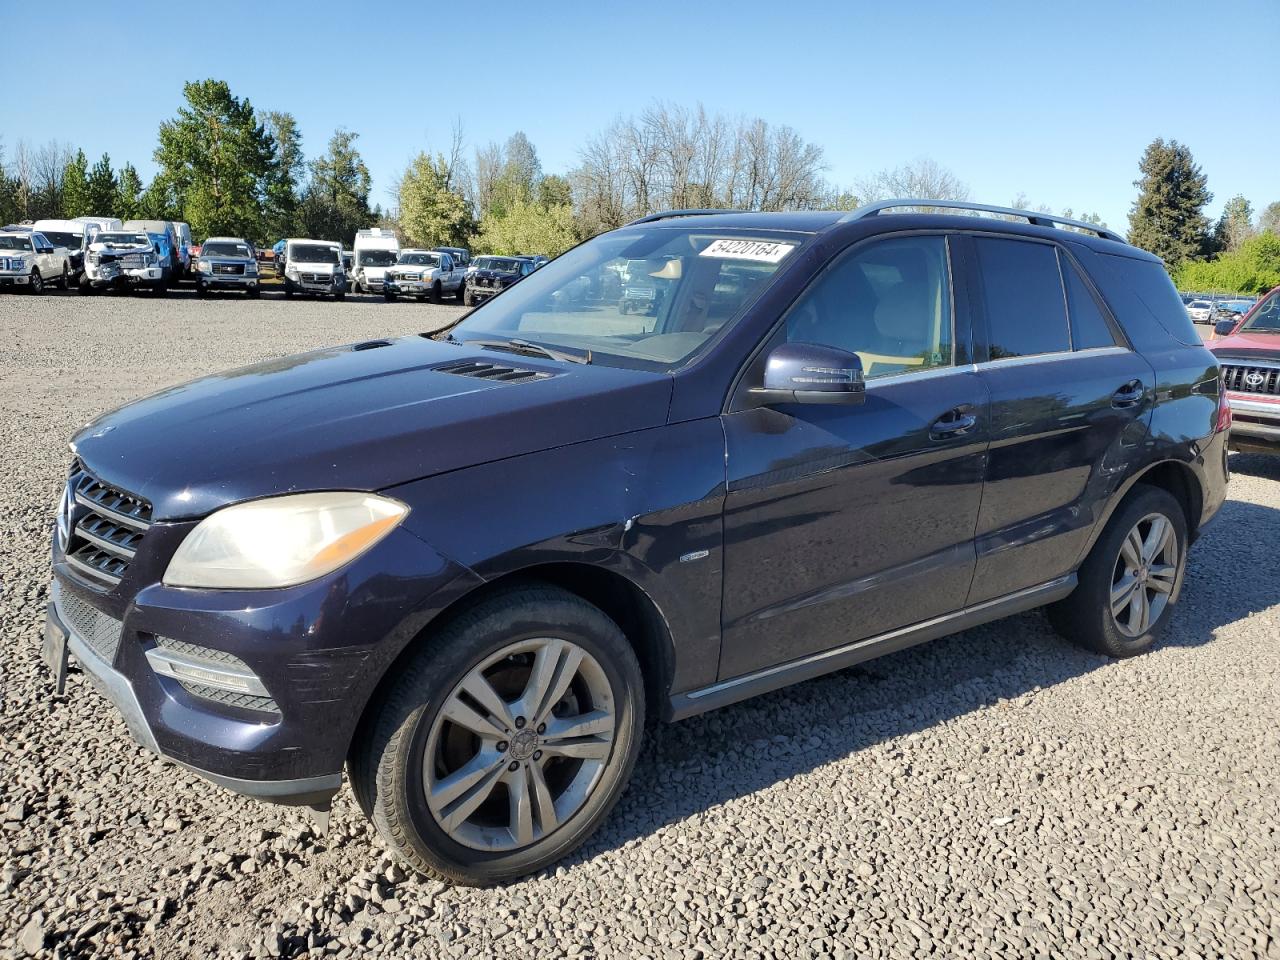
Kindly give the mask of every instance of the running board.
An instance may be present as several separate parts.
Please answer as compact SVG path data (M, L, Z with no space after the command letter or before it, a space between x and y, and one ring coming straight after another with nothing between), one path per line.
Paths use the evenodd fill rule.
M669 720L679 720L835 671L985 623L1044 605L1066 597L1076 587L1077 575L1073 573L1044 584L991 600L955 612L781 664L690 691L672 695L669 702Z

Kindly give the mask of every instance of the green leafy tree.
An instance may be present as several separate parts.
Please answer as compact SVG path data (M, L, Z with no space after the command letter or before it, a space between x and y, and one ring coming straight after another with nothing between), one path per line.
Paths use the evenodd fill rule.
M567 204L557 204L549 207L523 200L516 200L505 207L501 213L491 213L482 220L474 245L478 251L502 255L511 255L519 253L541 253L556 257L579 242L572 208Z
M275 170L274 142L257 119L250 102L233 96L226 82L211 79L184 84L185 107L180 108L176 118L161 124L155 159L165 182L172 189L176 205L196 235L226 234L262 240L265 235L264 210L268 182Z
M115 216L123 220L138 218L143 186L136 169L128 162L121 168L117 181L115 198L107 209Z
M1259 216L1258 227L1258 233L1269 233L1280 235L1280 201L1276 201L1269 204Z
M78 150L66 165L62 177L62 216L68 218L89 215L91 206L89 191L87 158L82 150Z
M18 184L16 178L11 175L4 157L3 141L0 141L0 225L6 224L18 218Z
M119 185L108 154L104 154L91 170L87 181L86 202L87 209L81 215L94 215L98 216L111 215L116 203L119 192Z
M1129 242L1161 257L1173 268L1190 259L1204 256L1212 248L1208 221L1202 209L1213 199L1207 187L1207 178L1194 160L1188 147L1173 140L1158 138L1147 147L1139 165L1141 178L1133 183L1140 191L1130 213Z
M174 220L182 219L177 195L171 183L162 175L157 175L140 195L133 219L151 219Z
M264 124L273 141L275 160L266 188L266 225L268 237L276 239L294 235L298 214L301 184L306 173L301 144L302 138L295 119L289 112L269 111L263 114Z
M348 245L353 242L356 231L369 225L375 217L369 206L370 173L354 144L359 134L340 128L331 137L325 154L312 161L310 168L310 181L303 195L299 210L300 231L313 238L340 241Z
M567 178L555 174L543 176L537 184L537 200L540 205L547 207L572 204L572 197L571 186Z
M1280 235L1268 232L1258 234L1242 242L1237 250L1224 253L1212 261L1185 261L1175 272L1174 277L1178 286L1183 289L1247 293L1262 293L1280 284Z
M399 185L400 227L409 243L424 246L460 246L467 242L473 226L467 200L452 185L452 171L446 158L441 153L433 157L420 152L403 173Z

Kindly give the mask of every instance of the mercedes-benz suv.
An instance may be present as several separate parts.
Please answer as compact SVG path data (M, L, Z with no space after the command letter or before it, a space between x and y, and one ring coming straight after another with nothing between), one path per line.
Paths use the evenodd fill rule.
M1225 499L1229 413L1217 363L1198 337L1161 262L1096 225L1048 220L1043 214L929 200L930 213L891 214L902 202L842 212L764 213L681 211L648 217L579 245L440 333L336 346L176 386L99 417L76 434L52 547L53 584L43 648L60 684L72 656L119 709L139 743L229 789L324 811L347 771L356 799L395 854L417 870L469 884L501 882L558 861L595 830L626 786L648 714L673 721L1040 605L1065 637L1102 656L1129 657L1152 648L1178 601L1191 545ZM621 309L617 280L636 265L663 280L664 296L644 314Z

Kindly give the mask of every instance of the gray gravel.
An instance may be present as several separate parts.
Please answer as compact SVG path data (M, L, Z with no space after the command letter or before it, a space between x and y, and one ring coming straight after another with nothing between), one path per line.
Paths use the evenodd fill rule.
M0 717L0 956L575 956L680 958L738 956L1280 957L1280 655L1280 575L1280 459L1236 456L1229 504L1194 552L1183 598L1165 642L1149 656L1116 664L1062 645L1038 613L1019 616L655 732L644 749L634 782L600 836L554 871L498 890L466 890L409 877L390 860L344 790L336 802L331 834L318 840L303 815L232 796L133 747L115 713L74 673L66 700L54 702L37 650L46 597L49 526L73 430L102 409L193 375L303 348L433 328L458 309L354 299L345 303L52 296L0 296L0 403L5 485L0 490L0 614L3 708Z

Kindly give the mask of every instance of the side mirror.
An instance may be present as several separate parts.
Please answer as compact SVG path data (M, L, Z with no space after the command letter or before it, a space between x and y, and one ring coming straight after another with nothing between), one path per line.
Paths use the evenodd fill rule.
M861 360L856 354L828 346L810 343L783 343L773 349L767 359L763 386L750 389L750 394L762 407L779 403L858 404L865 400L865 387Z
M1216 336L1228 336L1232 334L1235 328L1238 323L1238 319L1229 319L1225 320L1220 320L1215 323L1214 331Z

